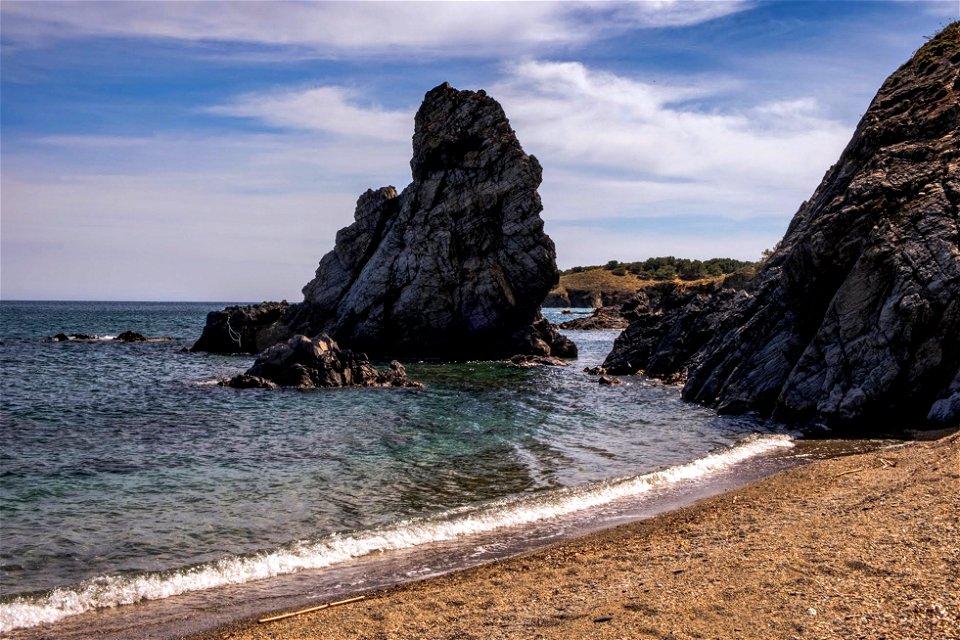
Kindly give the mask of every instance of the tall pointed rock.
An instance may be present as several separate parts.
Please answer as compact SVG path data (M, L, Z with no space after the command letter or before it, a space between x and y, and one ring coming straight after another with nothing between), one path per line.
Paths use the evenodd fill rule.
M482 91L459 91L445 83L428 92L416 116L411 167L414 180L399 194L392 186L366 192L358 199L354 223L338 232L335 246L320 262L315 278L303 288L304 302L292 306L280 322L291 331L311 335L323 332L333 335L343 346L381 356L453 359L496 359L518 353L571 356L576 354L575 346L556 332L539 314L539 306L558 278L554 244L544 232L538 188L541 182L541 166L535 157L525 154L500 105ZM243 320L239 317L229 325L236 333Z

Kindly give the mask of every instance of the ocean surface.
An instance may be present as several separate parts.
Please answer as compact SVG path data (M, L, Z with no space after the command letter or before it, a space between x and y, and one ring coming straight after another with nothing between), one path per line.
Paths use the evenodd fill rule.
M407 363L409 376L426 384L423 390L367 389L296 391L236 390L215 385L216 380L246 370L253 357L182 353L200 335L206 314L225 303L4 302L0 304L0 631L22 633L54 622L58 637L84 637L68 623L77 616L120 616L118 636L165 637L172 632L160 622L179 606L228 592L235 616L292 602L295 595L319 597L433 574L497 557L581 531L635 518L676 496L714 491L730 473L746 476L793 449L793 440L779 424L750 417L725 416L680 400L678 388L636 377L614 387L601 386L583 368L601 363L618 332L566 332L579 346L580 358L564 368L510 369L500 363ZM109 339L127 330L170 340L123 344ZM97 340L54 342L45 339L60 332L92 334ZM130 631L151 615L156 625L151 631ZM145 601L167 602L155 608L122 606ZM557 309L544 311L554 321L565 319Z

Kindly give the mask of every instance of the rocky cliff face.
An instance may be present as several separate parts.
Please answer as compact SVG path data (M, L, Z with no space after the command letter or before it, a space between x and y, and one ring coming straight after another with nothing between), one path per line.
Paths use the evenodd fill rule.
M248 323L237 317L229 326L235 334L248 325L251 335L269 335L274 342L295 333L314 335L325 332L349 348L383 356L455 359L497 359L517 353L574 356L575 346L552 329L539 315L539 305L558 278L554 245L544 231L538 190L542 170L536 158L524 153L500 105L482 91L458 91L446 83L428 92L415 118L411 184L398 194L392 186L368 191L358 199L354 223L338 232L334 249L322 258L314 279L304 287L304 302L290 307L280 319L264 325L251 316ZM220 330L212 330L206 343L230 347Z
M752 293L694 302L686 312L669 314L670 328L651 322L652 329L626 330L605 363L622 371L627 368L659 371L659 363L672 359L663 374L686 372L684 397L734 412L754 410L792 420L813 420L832 425L869 429L899 421L906 427L933 423L953 426L960 423L960 98L960 23L954 23L925 45L884 83L840 158L811 197L800 207L779 247L762 268ZM661 336L651 343L652 330Z

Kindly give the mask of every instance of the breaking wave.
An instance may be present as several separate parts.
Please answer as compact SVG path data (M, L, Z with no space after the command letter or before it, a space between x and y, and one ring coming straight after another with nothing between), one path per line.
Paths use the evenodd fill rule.
M47 623L93 610L165 598L194 591L244 583L309 569L323 568L375 552L397 550L525 525L572 514L641 495L656 489L703 479L753 458L776 450L793 446L791 437L783 435L751 436L726 450L714 452L691 462L640 475L548 492L537 496L502 500L477 506L459 508L429 518L401 521L386 527L347 534L332 535L316 541L297 542L284 547L247 556L227 557L215 562L171 571L127 576L100 576L71 587L59 588L34 596L21 596L0 604L0 632Z

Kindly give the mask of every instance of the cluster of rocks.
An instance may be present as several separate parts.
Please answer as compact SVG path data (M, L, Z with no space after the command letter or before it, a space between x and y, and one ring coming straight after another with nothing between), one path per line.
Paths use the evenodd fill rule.
M681 296L659 312L644 313L622 334L604 365L612 372L642 371L655 376L685 374L684 397L729 412L755 411L783 419L865 431L889 424L957 426L960 419L960 137L960 23L953 23L926 44L883 84L839 159L809 200L800 207L775 253L763 264L750 291L723 288L712 295Z
M174 339L166 336L156 337L148 337L136 332L130 331L125 331L109 340L121 342L146 342L171 341ZM87 342L91 342L103 340L97 336L93 335L78 333L71 334L59 333L47 339L54 342L76 341Z
M97 336L80 333L69 334L59 333L49 337L48 340L54 342L77 341L94 341L99 339Z
M616 384L615 374L643 373L671 381L684 381L683 397L731 412L754 411L784 419L863 428L896 420L906 424L960 424L960 93L960 22L936 35L884 83L840 158L795 215L783 240L753 278L693 287L669 283L644 289L617 311L603 308L590 317L565 323L565 328L619 328L628 323L599 372L603 384ZM253 368L235 381L236 386L275 384L303 388L357 384L407 386L402 365L380 373L356 352L335 350L333 339L303 336L328 334L348 347L384 357L497 360L513 355L511 366L536 366L576 355L576 347L544 319L538 309L558 279L554 245L544 233L539 195L541 164L523 151L499 104L482 92L458 91L446 83L428 92L415 120L411 183L400 194L393 186L365 192L358 200L354 223L338 232L334 249L324 256L300 304L269 303L214 312L193 350L262 353ZM593 299L591 307L612 302Z
M423 388L421 384L408 379L404 365L396 361L391 362L386 370L379 370L372 365L366 354L340 349L336 342L325 335L312 338L301 335L295 335L283 343L274 345L259 355L253 366L244 373L224 382L225 386L237 388L265 388L290 387L303 390L307 389L354 386L381 387Z
M691 357L720 331L725 330L723 324L736 301L751 297L750 282L737 281L736 286L728 286L727 281L721 280L714 283L692 286L686 286L667 282L640 290L633 300L622 308L621 315L629 324L615 341L613 349L602 365L605 372L616 375L640 374L666 379L673 383L684 382Z

